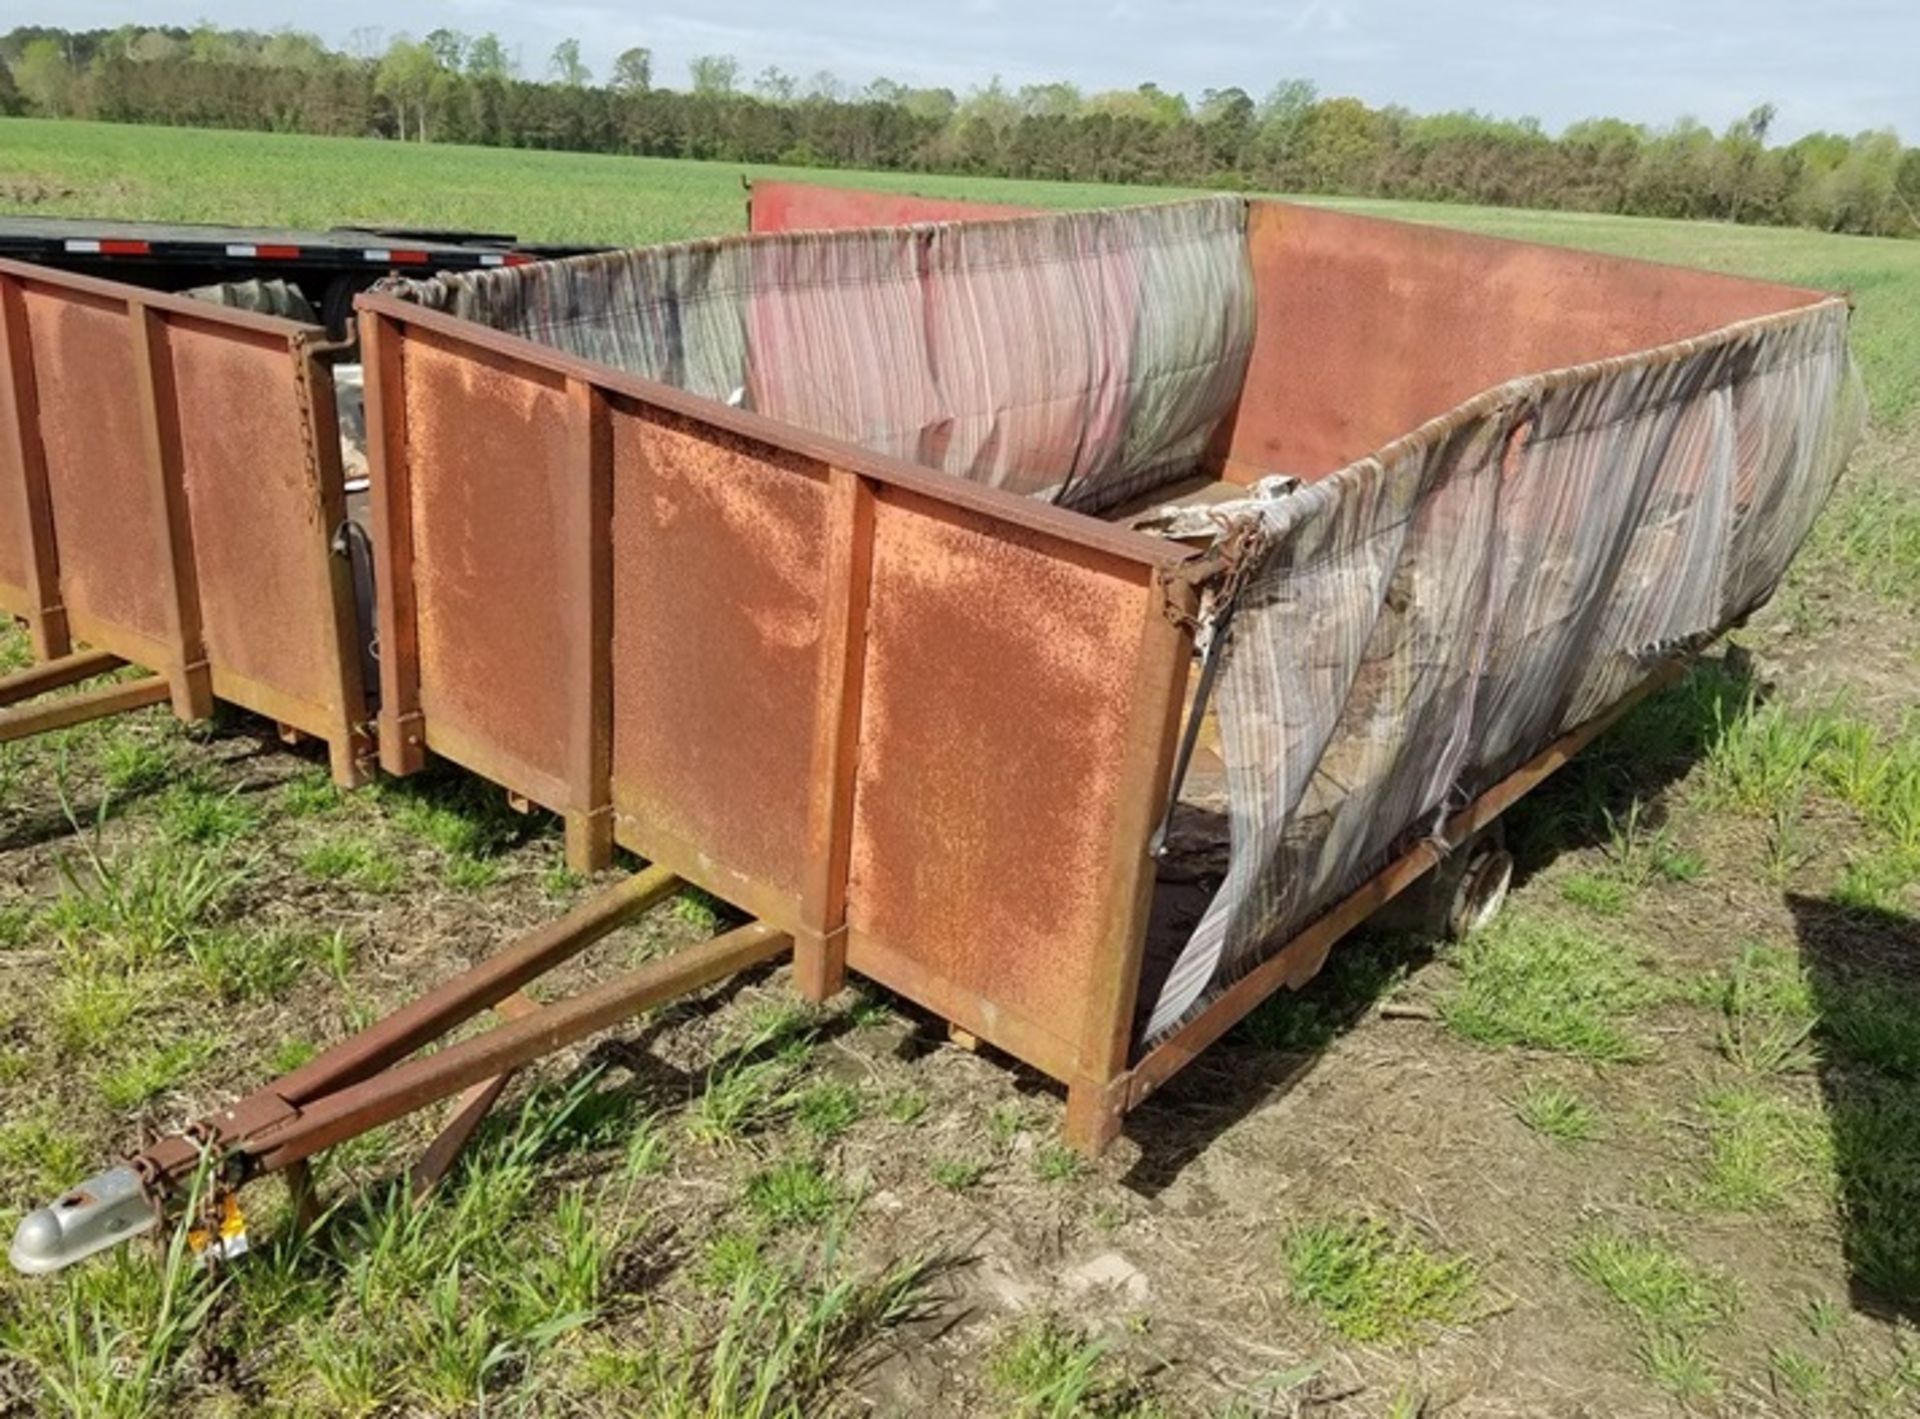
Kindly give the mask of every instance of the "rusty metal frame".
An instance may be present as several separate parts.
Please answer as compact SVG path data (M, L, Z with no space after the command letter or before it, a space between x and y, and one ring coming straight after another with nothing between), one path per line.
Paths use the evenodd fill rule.
M233 1182L288 1167L339 1141L475 1085L485 1086L489 1105L512 1070L649 1007L784 950L784 937L757 923L651 963L565 1000L538 1007L523 995L525 987L682 889L679 878L652 867L615 884L397 1011L218 1113L144 1150L135 1161L151 1193L162 1198L186 1180L209 1148L228 1158ZM427 1182L441 1173L482 1113L470 1099L422 1165ZM410 1057L490 1007L508 1022L415 1060Z
M357 300L366 377L381 664L380 761L393 774L412 773L435 751L562 815L570 864L599 870L623 844L656 865L189 1132L141 1155L150 1186L164 1192L217 1147L241 1174L292 1169L328 1145L464 1089L452 1122L414 1172L422 1191L440 1177L517 1068L571 1040L793 946L797 989L813 1000L833 995L851 970L877 980L1067 1085L1067 1139L1096 1154L1117 1134L1124 1117L1263 999L1314 974L1337 941L1571 757L1679 667L1667 665L1599 717L1567 733L1325 913L1171 1035L1142 1053L1134 1047L1138 997L1155 872L1149 841L1166 807L1192 657L1197 591L1211 565L1191 549L828 439L379 293ZM1085 869L1094 923L1059 956L1079 988L1051 1008L907 939L922 928L877 929L856 910L863 796L874 794L870 710L888 685L875 661L897 608L881 590L883 578L966 537L1112 590L1126 667L1097 706L1117 724L1098 769L1106 781L1097 862ZM207 653L171 332L178 323L286 344L325 533L344 515L331 389L312 330L283 321L0 262L0 533L17 526L24 585L0 585L0 607L27 617L46 665L0 681L0 707L129 661L156 674L52 702L0 708L0 740L170 697L183 716L203 715L216 695L308 729L276 688L244 680ZM617 437L637 426L684 427L807 495L820 527L811 719L797 748L804 786L794 881L743 870L695 828L622 808L616 774ZM436 471L414 422L425 397L415 359L444 361L480 382L523 386L544 411L555 617L554 748L538 763L423 699L422 629L444 613L415 545L419 499ZM42 285L124 310L129 323L148 503L143 521L164 544L166 622L158 634L104 623L64 606L25 290ZM677 888L683 877L748 910L755 923L556 1005L536 1006L520 988ZM337 664L339 705L361 702L347 567L329 555L322 599L335 613L324 651ZM364 771L362 726L345 713L324 727L344 782ZM406 1056L489 1007L505 1021L487 1034L409 1062ZM942 203L946 215L1008 216L1003 209ZM921 528L904 552L886 536L910 522ZM495 502L483 515L510 527L518 509ZM953 600L986 603L982 589L955 585ZM475 693L511 699L512 684L481 684ZM65 655L73 637L100 649Z
M332 383L324 359L339 348L317 327L90 277L0 259L0 539L9 539L22 582L0 578L0 610L26 620L36 657L59 662L76 642L163 676L175 713L188 720L206 717L218 697L328 742L334 778L346 786L363 782L370 764L365 695L356 645L356 611L349 570L328 544L346 514ZM178 347L194 341L202 356L249 348L287 362L280 379L297 409L298 428L273 425L273 436L299 448L299 485L288 494L312 505L287 508L287 519L311 545L273 547L275 560L310 578L299 595L326 610L330 625L248 624L246 637L260 646L301 645L302 664L317 668L318 688L297 690L209 653L204 616L204 567L196 545L187 430L237 418L233 392L201 381L182 389ZM142 489L126 512L129 538L147 537L161 575L159 624L141 625L72 604L62 563L89 555L63 543L44 432L44 360L60 356L35 348L30 299L122 321L132 382L114 393L132 407L138 428L137 446L115 450ZM98 714L137 707L146 691L95 694ZM214 594L247 608L246 588L219 587ZM14 732L27 732L32 716L15 716Z
M35 1275L57 1270L182 1212L195 1248L209 1245L239 1219L235 1193L261 1175L286 1174L295 1227L310 1228L320 1216L309 1160L324 1149L460 1093L452 1118L410 1171L416 1205L443 1178L516 1070L571 1043L787 952L791 939L766 923L751 922L562 999L538 1005L520 989L673 894L683 885L664 869L652 868L622 881L301 1067L61 1194L21 1222L10 1254L16 1266ZM421 1055L421 1050L491 1005L504 1024Z
M1100 1105L1126 1062L1154 873L1147 842L1163 803L1191 652L1191 587L1176 573L1192 551L1036 501L952 478L592 363L377 292L357 301L366 366L382 652L381 756L388 772L411 773L432 750L565 817L570 862L585 871L603 866L616 841L794 936L797 989L816 1000L838 991L850 965L1069 1084L1074 1116L1102 1119L1081 1132L1103 1143L1113 1130ZM1112 772L1122 787L1097 891L1108 905L1086 971L1096 984L1069 1020L1035 1015L947 979L902 944L864 934L848 920L848 890L868 646L876 512L883 507L999 529L1067 565L1090 567L1136 588L1140 681L1127 689L1125 744ZM819 485L825 503L818 688L807 758L802 880L795 892L732 869L705 842L611 806L609 752L612 688L604 670L611 651L609 410L623 418L665 416L806 464L793 475ZM434 589L416 577L415 516L420 445L410 426L414 342L439 360L468 361L525 381L566 420L557 544L563 550L568 719L563 773L530 764L422 705L419 599Z

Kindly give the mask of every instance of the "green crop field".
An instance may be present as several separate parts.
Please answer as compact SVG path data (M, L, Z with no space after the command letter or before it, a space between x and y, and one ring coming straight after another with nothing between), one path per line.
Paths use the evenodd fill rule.
M1181 196L1178 190L893 173L843 172L310 137L10 119L0 121L0 211L322 227L354 222L512 232L523 239L640 244L740 230L744 222L743 177L768 176L1061 208ZM1920 242L1637 218L1315 198L1352 210L1718 269L1863 295L1857 340L1883 417L1903 417L1920 394Z
M316 1172L328 1215L303 1232L276 1183L248 1189L255 1252L214 1273L147 1243L41 1281L0 1278L0 1414L136 1416L543 1414L758 1419L867 1414L1134 1419L1540 1414L1909 1417L1920 1412L1920 426L1920 242L1539 212L1342 202L1355 209L1851 291L1874 426L1787 583L1763 613L1507 815L1522 876L1499 923L1458 946L1375 932L1342 946L1310 988L1267 1003L1129 1121L1127 1136L1096 1165L1059 1148L1062 1096L1006 1060L943 1046L936 1023L875 990L803 1007L781 971L753 975L527 1071L444 1191L416 1210L400 1182L442 1115L415 1116L329 1152ZM127 1150L298 1063L590 890L562 868L556 823L511 812L488 785L448 769L339 794L316 757L239 714L187 728L158 708L0 747L0 1227ZM526 237L636 243L739 229L745 172L729 165L0 120L0 206L10 211L324 226L348 220L509 230ZM651 913L569 968L568 988L715 931L723 909L697 896ZM1055 206L1141 200L1162 191L855 173L778 174ZM24 638L0 626L0 672L26 660Z

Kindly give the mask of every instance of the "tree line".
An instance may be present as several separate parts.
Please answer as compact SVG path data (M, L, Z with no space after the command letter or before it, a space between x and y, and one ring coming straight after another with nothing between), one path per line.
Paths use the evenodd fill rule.
M1259 98L1232 87L1188 97L1153 85L1089 94L1066 82L1007 88L997 79L964 95L878 79L855 90L827 71L803 78L772 66L750 77L732 55L697 56L681 89L658 84L649 50L627 49L598 83L575 40L562 41L532 77L496 35L437 30L419 40L357 32L343 51L299 31L258 32L201 26L78 31L22 26L0 38L0 113L763 163L1419 199L1806 226L1845 232L1920 237L1920 149L1904 148L1891 129L1772 142L1773 106L1763 103L1719 133L1689 118L1658 129L1606 117L1573 124L1555 136L1531 119L1506 120L1471 111L1426 115L1320 94L1307 80L1283 80Z

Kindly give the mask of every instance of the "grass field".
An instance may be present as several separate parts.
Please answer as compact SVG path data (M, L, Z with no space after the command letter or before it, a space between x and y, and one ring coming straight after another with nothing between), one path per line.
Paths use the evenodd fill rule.
M393 1186L433 1124L418 1119L334 1151L320 1178L333 1212L301 1236L272 1185L251 1190L257 1253L211 1277L163 1249L139 1246L47 1282L0 1281L0 1414L597 1414L709 1419L836 1414L1075 1416L1911 1415L1920 1411L1920 366L1920 243L1554 214L1350 204L1368 210L1852 290L1875 428L1784 590L1755 622L1510 815L1523 878L1501 923L1458 949L1382 935L1350 943L1308 991L1268 1004L1137 1116L1109 1158L1087 1166L1057 1146L1061 1096L1005 1061L944 1047L930 1021L876 993L802 1009L776 971L647 1018L525 1080L447 1192L414 1212ZM514 816L476 782L447 772L342 797L319 765L241 716L186 730L156 709L0 750L0 1226L120 1152L292 1063L579 897L550 822ZM321 224L357 218L512 229L529 236L635 241L735 229L742 214L737 169L713 165L0 121L0 204L16 210ZM618 934L562 986L711 932L717 909L696 899ZM888 185L1064 205L1129 199L1138 191L891 176ZM0 665L25 657L21 639L0 633Z

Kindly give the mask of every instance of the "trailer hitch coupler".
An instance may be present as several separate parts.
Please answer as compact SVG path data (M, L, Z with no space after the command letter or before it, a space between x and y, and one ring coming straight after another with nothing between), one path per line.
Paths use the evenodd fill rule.
M98 1174L27 1216L19 1223L8 1255L15 1270L32 1276L54 1272L156 1226L160 1217L133 1166L122 1164Z

